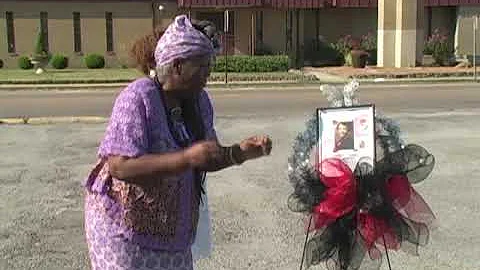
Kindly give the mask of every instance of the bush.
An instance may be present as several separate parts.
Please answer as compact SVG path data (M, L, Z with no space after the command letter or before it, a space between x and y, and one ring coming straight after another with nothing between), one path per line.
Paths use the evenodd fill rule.
M453 54L454 50L449 42L448 33L444 31L440 31L439 29L435 29L432 35L427 38L424 49L424 54L431 54L438 65L443 65L447 64L449 59Z
M0 69L3 68L4 64L3 60L0 59Z
M59 54L57 54L53 56L50 61L51 66L56 69L64 69L68 67L68 59L66 56Z
M84 60L87 67L87 68L92 69L100 69L105 67L105 59L103 56L96 54L89 54L91 55L87 55Z
M289 60L288 56L278 55L280 56L240 56L228 56L228 72L236 72L240 73L253 72L269 72L288 71L289 65ZM217 58L217 62L213 69L213 72L225 72L225 62L226 60L224 56L222 56Z
M23 56L18 59L18 64L19 68L26 70L31 69L33 68L33 64L31 62L30 58L26 56Z

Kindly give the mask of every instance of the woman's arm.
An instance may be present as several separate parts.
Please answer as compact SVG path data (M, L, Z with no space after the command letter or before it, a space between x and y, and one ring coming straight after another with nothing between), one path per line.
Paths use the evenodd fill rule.
M120 180L134 184L140 184L138 185L146 184L153 180L152 175L160 175L163 177L167 177L175 175L185 171L186 170L191 167L189 159L185 151L178 151L178 152L162 154L148 154L135 158L130 158L122 156L109 156L108 161L109 169L112 176Z
M214 172L222 170L235 165L240 165L245 162L247 158L243 152L238 144L235 144L229 147L220 147L220 153L217 158L211 161L207 166L201 169L207 172Z

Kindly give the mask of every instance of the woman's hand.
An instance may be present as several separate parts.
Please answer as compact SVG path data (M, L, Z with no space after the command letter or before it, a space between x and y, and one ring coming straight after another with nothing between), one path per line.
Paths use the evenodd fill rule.
M264 135L265 136L255 136L248 138L244 140L240 143L240 148L242 151L242 155L244 160L256 159L263 156L270 155L272 147L272 142L269 137Z

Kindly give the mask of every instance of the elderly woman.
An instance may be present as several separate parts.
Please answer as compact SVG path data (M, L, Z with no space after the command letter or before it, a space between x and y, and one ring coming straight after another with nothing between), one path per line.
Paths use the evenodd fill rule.
M88 177L86 183L85 212L85 228L92 269L140 269L189 270L193 268L191 248L195 239L200 205L202 200L206 172L218 171L269 154L271 149L271 140L266 136L254 136L232 146L224 147L218 143L213 123L213 108L208 95L204 90L215 49L208 32L198 25L194 26L185 15L177 17L161 37L155 49L156 77L139 79L129 85L117 97L107 129L98 151L99 161Z

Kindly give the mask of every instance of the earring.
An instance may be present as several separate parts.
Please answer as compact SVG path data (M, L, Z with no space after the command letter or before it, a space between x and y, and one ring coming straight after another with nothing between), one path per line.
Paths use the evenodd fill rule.
M149 77L154 78L155 78L156 74L156 71L153 69L151 69L149 73Z

